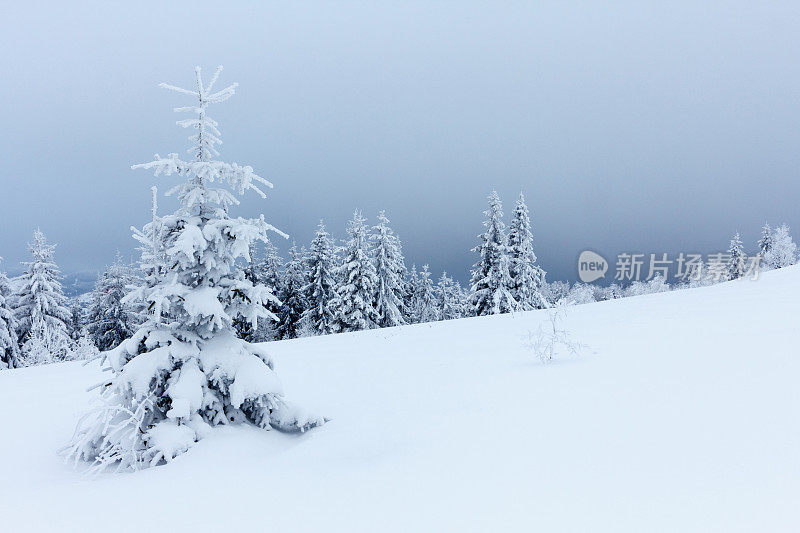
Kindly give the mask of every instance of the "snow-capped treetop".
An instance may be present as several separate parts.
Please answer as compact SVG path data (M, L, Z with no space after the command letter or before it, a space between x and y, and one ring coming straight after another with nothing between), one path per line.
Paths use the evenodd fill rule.
M199 210L211 205L218 205L226 209L231 205L238 204L238 200L228 189L207 187L212 182L227 183L237 194L242 195L248 190L253 190L265 199L266 195L257 183L272 187L270 182L254 173L252 167L218 161L212 159L220 154L215 146L222 143L218 123L206 114L209 104L223 102L233 95L238 84L234 83L219 91L212 93L212 89L222 70L220 65L206 86L203 83L200 66L195 68L196 80L196 90L189 90L163 83L160 87L191 96L198 101L193 105L174 108L175 112L188 112L195 113L196 117L176 121L179 126L196 130L196 133L189 137L193 146L187 151L194 156L194 160L184 161L179 158L177 153L170 153L167 158L162 158L156 153L154 161L131 166L135 168L153 169L156 176L163 173L168 176L176 174L186 177L187 180L168 191L167 196L177 192L182 205L187 214L202 214ZM279 231L271 226L265 225L268 229Z

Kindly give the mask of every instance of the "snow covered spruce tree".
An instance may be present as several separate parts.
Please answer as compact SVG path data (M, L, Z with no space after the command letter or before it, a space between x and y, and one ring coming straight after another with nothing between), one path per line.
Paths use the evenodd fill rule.
M436 297L430 271L426 263L419 272L414 287L414 293L412 299L412 309L411 314L413 323L425 323L439 320L438 310L436 303Z
M32 261L24 263L26 270L17 280L17 291L13 299L13 309L18 322L17 335L22 347L22 360L24 365L31 365L63 360L72 346L67 324L71 321L71 313L60 282L60 272L54 260L55 245L48 244L43 233L37 229L34 233L33 243L29 244L29 249L33 257Z
M745 261L746 258L741 239L738 231L731 240L728 251L729 259L728 258L727 273L728 279L733 280L741 278L744 275L746 266Z
M511 278L512 295L519 305L521 310L542 309L549 306L542 294L542 288L545 282L545 273L536 263L537 259L533 249L533 240L529 210L525 202L524 196L521 192L516 203L508 235L509 259L509 274Z
M9 304L9 300L12 294L10 282L5 273L0 272L0 369L10 368L14 368L21 365L20 354L17 333L17 322L14 313Z
M365 222L366 220L359 211L355 211L347 230L349 238L344 248L342 260L338 275L339 283L337 290L337 296L331 304L334 314L333 330L337 332L347 332L375 328L378 318L373 302L377 282L375 269L369 249Z
M277 294L282 278L280 272L283 262L276 247L271 241L267 241L264 246L264 253L260 256L256 254L256 246L251 244L250 253L251 261L244 266L243 271L245 278L255 285L265 285L273 294ZM276 324L271 320L262 320L255 326L246 318L240 317L234 320L234 327L238 337L249 342L262 342L275 340L278 336ZM270 300L264 304L268 310L277 316L280 308L280 302L276 300Z
M452 278L448 276L444 271L439 279L436 287L437 305L437 312L440 320L448 320L460 318L465 316L460 284Z
M193 97L194 104L175 110L192 112L198 116L177 123L194 131L190 161L181 160L176 153L132 168L154 169L155 174L177 175L185 181L174 188L181 205L173 215L158 217L159 230L142 233L160 236L160 242L154 243L155 255L163 254L164 262L153 261L145 284L128 296L148 303L149 318L137 332L103 357L114 375L100 386L105 406L81 422L67 451L68 456L128 470L160 464L186 451L214 426L245 421L266 429L270 426L288 431L303 431L323 423L325 419L307 415L287 402L269 356L261 346L248 343L234 336L233 321L240 316L254 322L276 318L262 304L275 298L265 286L251 283L234 264L238 257L248 262L251 243L266 240L267 230L277 231L261 217L257 219L232 218L227 211L239 201L223 184L239 194L252 190L265 197L257 184L271 185L254 173L251 167L215 160L220 135L216 122L206 114L209 105L222 102L234 94L236 83L213 93L221 66L206 85L196 68L196 88L192 91L162 84L166 88Z
M769 252L772 247L772 229L769 224L765 222L764 226L762 228L762 233L761 237L758 242L759 252L762 258Z
M384 211L380 211L377 225L373 227L373 232L370 237L373 247L377 282L376 286L375 307L377 315L377 323L379 327L391 327L405 324L403 308L404 282L406 270L400 241L389 226L389 220L386 216Z
M478 252L480 257L472 272L471 285L471 314L479 316L504 313L516 311L519 307L512 293L513 289L513 284L509 271L509 252L502 218L503 214L501 201L495 190L488 196L489 208L485 211L486 219L483 223L487 230L479 236L482 242L472 250Z
M797 260L797 247L791 236L789 227L785 224L783 224L773 230L771 244L769 251L765 253L762 259L763 264L769 269L774 269L781 268L795 264Z
M279 339L290 339L298 337L301 329L301 319L307 305L302 291L305 279L305 254L299 251L294 243L289 251L289 256L278 295L281 305L278 314L278 322L277 331Z
M127 266L123 265L121 257L118 253L115 262L106 269L98 279L91 295L91 303L86 319L88 331L97 348L101 351L105 351L115 347L124 340L132 336L138 327L138 317L130 303L123 303L123 299L135 283L135 277Z
M311 243L307 259L307 266L308 270L306 283L303 289L307 307L302 318L304 331L318 335L323 335L333 332L334 317L331 308L331 303L336 297L336 290L337 282L335 273L337 266L337 259L336 249L329 237L322 219L316 231L315 237Z

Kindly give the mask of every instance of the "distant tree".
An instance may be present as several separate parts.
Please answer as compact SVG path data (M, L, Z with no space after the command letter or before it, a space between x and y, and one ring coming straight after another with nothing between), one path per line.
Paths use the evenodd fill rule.
M672 289L661 274L657 274L651 279L647 281L634 281L626 288L625 293L626 297L657 293L669 291Z
M413 297L412 309L413 323L426 323L439 320L439 318L433 282L427 263L419 272L414 294Z
M448 320L462 318L466 313L460 284L452 278L448 276L444 271L438 281L435 292L437 312L439 320Z
M310 333L321 335L333 332L334 315L330 304L336 297L336 289L337 285L336 274L338 260L336 248L331 241L322 219L316 231L315 237L311 243L307 260L307 278L303 290L307 306L302 319L305 329Z
M770 249L764 255L761 262L769 269L774 269L781 268L795 264L797 257L797 247L791 236L789 228L785 223L773 230Z
M9 280L4 272L0 272L0 369L7 368L14 368L21 365L19 346L17 335L17 322L13 311L9 304L9 300L12 295L12 291Z
M373 227L373 231L370 237L373 246L374 260L376 268L376 283L375 308L377 315L377 323L379 327L391 327L405 324L403 308L404 284L406 269L402 252L401 242L389 226L389 220L386 216L384 211L380 211L378 218L378 224Z
M509 266L509 272L511 279L511 293L522 310L541 309L547 307L547 303L542 293L542 288L545 282L545 273L536 263L537 259L533 249L533 239L529 211L522 193L519 194L509 229L508 244L510 257Z
M418 318L415 313L415 306L416 296L419 291L419 274L416 267L416 264L412 264L411 270L409 271L404 283L403 300L404 319L406 323L415 323L416 319Z
M745 265L746 255L738 231L731 240L728 251L729 256L727 273L728 279L733 280L741 278L745 272Z
M479 316L512 312L518 310L519 306L512 294L513 284L509 271L509 253L502 215L502 204L497 194L495 190L488 196L489 208L485 211L486 219L484 223L486 230L480 237L481 243L472 250L478 252L480 257L472 272L471 287L471 300L472 314Z
M761 237L758 242L759 252L762 258L771 250L772 246L772 229L769 224L765 222L764 226L762 228L762 233Z
M342 263L338 270L338 280L337 295L331 305L334 312L333 330L337 332L345 332L362 330L374 328L377 324L378 316L373 304L377 280L375 269L369 247L365 223L366 220L359 211L355 211L347 230L349 238L344 248Z
M290 339L298 337L301 325L301 319L307 305L303 291L305 283L305 254L297 249L296 244L293 244L289 251L289 256L279 289L278 296L282 303L278 313L278 321L277 332L280 339Z
M134 276L129 267L123 264L119 254L114 262L99 276L91 296L91 304L87 313L86 326L90 336L96 347L101 351L111 350L134 333L140 324L136 311L129 303L123 303L123 299L134 284Z
M69 325L68 323L70 336L73 341L77 341L82 336L83 332L87 325L86 322L85 312L82 306L78 302L74 301L70 307L71 317Z
M14 313L18 321L18 338L22 345L23 359L26 364L36 364L64 359L70 348L70 339L67 325L71 318L67 299L64 295L60 281L60 272L54 260L55 245L48 244L43 233L37 229L34 233L34 242L28 246L34 260L24 263L26 270L17 280L17 291L13 300Z

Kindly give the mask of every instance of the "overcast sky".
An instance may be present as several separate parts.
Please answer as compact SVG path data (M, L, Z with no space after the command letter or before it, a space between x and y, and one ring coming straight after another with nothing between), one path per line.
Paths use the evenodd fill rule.
M212 110L223 132L222 159L251 165L276 185L267 201L249 196L233 214L260 214L305 245L321 216L338 237L356 207L371 219L384 208L403 241L408 262L429 263L436 277L443 268L464 280L472 263L487 193L497 188L509 215L520 189L526 193L533 216L537 253L550 279L574 279L578 252L589 247L611 257L619 251L666 252L723 250L735 230L752 249L764 220L800 227L800 97L800 3L796 2L621 2L485 3L230 2L128 2L68 3L4 2L0 24L2 126L0 130L0 268L15 270L37 225L58 245L56 257L65 272L102 268L118 250L131 257L135 245L128 228L148 221L150 185L166 190L175 181L128 168L159 153L185 152L188 132L176 126L172 107L186 103L180 96L156 87L160 81L190 87L194 64L210 74L218 63L226 67L219 84L240 83L236 96ZM162 212L175 204L163 201Z

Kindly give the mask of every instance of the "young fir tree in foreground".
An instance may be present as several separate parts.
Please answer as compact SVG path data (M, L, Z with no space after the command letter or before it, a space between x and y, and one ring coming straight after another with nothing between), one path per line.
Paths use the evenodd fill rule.
M48 244L43 233L37 229L34 234L34 241L28 246L34 260L24 263L26 270L17 280L17 290L13 302L14 313L18 321L17 337L22 344L23 365L31 365L63 360L70 350L71 342L67 325L70 321L71 317L67 299L64 295L60 281L60 272L54 260L55 245Z
M331 303L336 297L336 282L335 271L337 267L337 259L336 250L330 239L324 224L321 220L314 238L311 243L307 261L308 272L306 285L303 287L307 308L302 317L305 330L316 335L321 335L333 332L334 315L331 309Z
M339 285L337 289L337 295L331 305L334 312L334 319L333 328L335 332L343 332L356 331L374 328L378 318L373 303L377 281L375 269L369 249L365 223L366 219L356 210L347 228L349 239L345 246L341 265L338 272Z
M379 327L391 327L405 324L403 309L403 287L406 268L404 262L400 241L389 226L389 221L383 210L378 214L378 224L373 227L373 232L370 237L373 244L374 259L376 270L376 285L375 308L377 315L377 322Z
M508 235L509 259L509 274L511 278L512 295L522 310L542 309L549 306L542 293L542 288L545 282L545 273L536 263L537 259L533 249L533 239L529 211L522 193L520 193L514 212Z
M301 329L301 319L306 307L304 295L302 291L305 275L304 268L305 262L303 253L299 251L294 243L289 251L289 256L278 295L281 305L278 314L278 324L277 328L278 338L283 339L297 338Z
M130 268L122 264L122 258L118 255L114 264L110 265L98 279L91 296L91 303L86 320L88 331L97 348L101 351L106 351L117 346L124 340L132 336L138 326L138 318L131 304L123 303L123 299L130 290L131 286L135 285L136 279Z
M0 272L0 369L9 368L14 368L21 365L20 353L17 335L17 322L14 313L9 304L9 299L12 293L10 283L5 273Z
M485 212L487 218L484 222L487 231L480 235L481 243L472 250L479 253L479 259L472 272L471 285L471 313L478 316L512 312L518 310L518 305L512 294L513 285L509 270L509 258L507 242L504 229L502 204L495 190L488 197L489 207Z
M241 316L255 323L276 318L263 305L276 297L263 285L253 284L235 264L238 257L248 262L252 243L267 240L267 230L277 231L261 217L257 219L232 218L228 211L238 200L228 189L211 185L227 185L239 195L249 190L265 196L256 183L271 185L253 172L251 167L215 160L220 133L214 120L206 115L208 106L232 97L236 84L212 93L220 67L206 85L196 68L196 88L192 91L161 84L167 88L193 97L193 105L176 110L195 112L198 117L177 122L194 130L191 160L183 161L174 154L132 168L152 169L158 175L178 175L185 181L174 188L181 205L174 214L153 219L159 228L147 228L140 234L158 236L143 260L147 281L125 299L144 301L151 314L137 333L103 356L114 375L100 386L106 406L81 423L67 452L74 460L85 459L101 465L117 464L120 469L153 466L183 453L214 426L245 421L263 428L275 427L287 431L302 431L323 423L325 419L306 416L286 402L269 354L261 347L236 338L232 322Z

